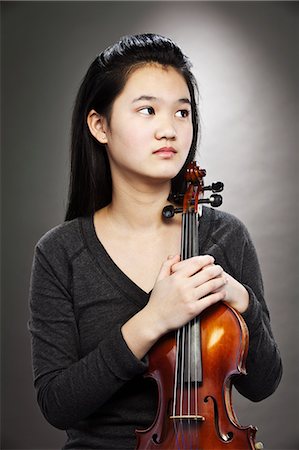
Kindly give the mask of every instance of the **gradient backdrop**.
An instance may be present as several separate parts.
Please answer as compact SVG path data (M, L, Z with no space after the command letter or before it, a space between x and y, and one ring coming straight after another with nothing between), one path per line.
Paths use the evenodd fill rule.
M284 360L284 377L276 393L261 403L254 404L234 393L234 406L242 424L256 424L259 428L258 439L263 441L266 449L294 450L299 448L298 423L298 170L298 2L124 2L2 2L2 83L3 177L2 248L3 252L2 361L2 449L58 449L64 441L64 432L52 428L43 418L36 404L32 381L29 337L26 323L28 319L28 289L34 245L41 235L63 220L67 197L69 132L72 107L79 83L95 55L123 35L142 32L157 32L171 37L180 45L193 62L201 93L202 139L199 159L208 172L207 182L220 179L225 182L224 203L222 208L238 216L248 227L256 246L263 272L268 304L271 312L273 329Z

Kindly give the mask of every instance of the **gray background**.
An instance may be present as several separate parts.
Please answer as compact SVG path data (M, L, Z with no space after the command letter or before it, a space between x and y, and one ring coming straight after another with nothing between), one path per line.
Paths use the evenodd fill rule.
M298 449L298 288L298 135L296 129L298 118L298 53L296 47L296 24L298 17L298 4L285 2L131 2L2 2L2 129L3 133L2 180L3 207L2 212L2 279L3 283L2 328L2 449L57 449L64 442L64 432L56 430L45 422L36 404L32 383L29 336L27 331L29 278L34 245L41 235L63 220L67 194L69 134L72 105L80 81L95 55L124 34L143 32L157 32L172 37L191 58L201 91L200 107L203 125L200 161L208 172L207 181L222 180L225 184L223 209L237 215L247 225L255 242L263 272L268 304L271 312L273 329L284 360L284 377L276 393L261 403L254 404L234 393L234 407L242 424L252 423L259 427L258 438L263 441L267 449Z

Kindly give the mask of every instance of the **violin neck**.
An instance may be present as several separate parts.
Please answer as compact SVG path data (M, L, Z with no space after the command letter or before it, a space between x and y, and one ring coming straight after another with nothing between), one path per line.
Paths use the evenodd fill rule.
M198 316L184 326L178 331L177 338L178 352L177 356L179 373L180 384L187 382L195 382L197 383L202 381L201 353L200 336L200 317ZM181 253L181 258L182 260L199 255L199 214L194 212L182 213Z
M181 242L181 259L184 260L191 257L199 255L199 214L194 212L188 212L182 214L182 219Z

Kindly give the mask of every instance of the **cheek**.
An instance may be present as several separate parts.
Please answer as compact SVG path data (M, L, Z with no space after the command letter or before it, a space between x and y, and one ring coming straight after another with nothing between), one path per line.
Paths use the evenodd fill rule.
M126 128L126 132L122 136L122 145L126 147L127 152L134 153L137 157L138 153L137 149L138 150L144 148L147 144L147 147L152 140L152 131L141 126L131 126Z
M188 152L191 146L193 135L193 127L191 124L190 127L187 127L183 134L183 139L185 143L187 150Z
M108 151L111 158L116 160L127 164L129 160L137 162L142 160L142 156L144 156L144 152L141 152L144 148L150 137L148 132L148 137L143 127L134 126L129 121L124 125L119 123L120 127L114 128L113 137L110 143L111 144Z

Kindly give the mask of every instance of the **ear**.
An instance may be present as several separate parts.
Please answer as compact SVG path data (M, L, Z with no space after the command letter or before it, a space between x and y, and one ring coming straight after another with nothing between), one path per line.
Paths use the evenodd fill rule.
M91 133L100 143L105 144L107 143L107 128L108 130L107 122L104 116L98 114L95 110L91 110L88 115L87 118L87 122L89 129Z

